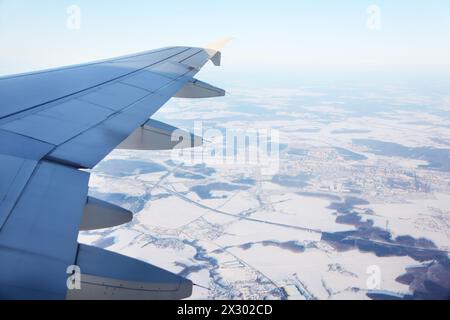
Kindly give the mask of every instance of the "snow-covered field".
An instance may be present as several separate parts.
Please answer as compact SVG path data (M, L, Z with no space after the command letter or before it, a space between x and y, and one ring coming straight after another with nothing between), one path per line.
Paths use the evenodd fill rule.
M429 281L439 284L446 290L450 290L450 270L448 258L450 247L450 127L449 99L438 95L416 96L405 89L396 91L391 88L369 93L357 87L328 92L327 88L271 89L255 91L241 88L233 90L233 95L219 102L215 100L197 101L173 100L158 115L158 119L189 129L193 121L204 120L203 127L216 129L271 128L279 131L280 152L277 172L269 174L257 165L250 166L239 163L223 164L208 163L201 165L178 163L169 152L148 152L116 151L93 171L90 186L92 194L130 209L136 213L133 223L113 229L83 233L79 240L143 260L189 278L197 285L192 298L207 299L370 299L368 293L381 289L387 298L390 294L436 298L434 291L424 284ZM423 267L426 273L417 273L413 267ZM438 275L432 265L442 265Z

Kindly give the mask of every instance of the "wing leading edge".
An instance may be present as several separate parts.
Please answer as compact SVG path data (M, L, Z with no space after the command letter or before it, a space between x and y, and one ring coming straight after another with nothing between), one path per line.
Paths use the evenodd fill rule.
M89 172L82 170L92 168L117 147L144 149L169 149L174 147L173 142L163 137L177 129L148 119L173 96L196 98L222 96L226 92L195 79L196 73L211 59L215 65L220 65L221 54L218 50L187 47L171 47L99 62L9 77L0 78L0 299L177 299L191 296L192 282L149 264L103 250L77 244L79 230L109 227L130 221L129 212L88 196ZM68 290L68 268L75 265L81 268L81 290ZM199 137L186 135L196 141L186 147L198 145Z

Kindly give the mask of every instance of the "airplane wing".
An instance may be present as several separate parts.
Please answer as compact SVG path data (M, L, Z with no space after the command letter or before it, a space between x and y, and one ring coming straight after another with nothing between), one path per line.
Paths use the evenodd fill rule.
M77 244L79 230L92 230L117 226L132 220L132 213L113 205L88 196L89 170L117 147L129 149L155 150L176 148L180 139L174 142L173 135L178 129L149 118L172 97L195 98L223 96L226 92L195 79L196 73L211 59L215 65L220 65L221 54L219 50L188 47L170 47L99 62L0 78L0 299L176 299L191 296L193 283L176 275L146 263L100 249ZM69 273L72 266L79 266L81 273L81 289L67 290L73 279ZM184 138L185 148L201 144L201 138L188 134Z

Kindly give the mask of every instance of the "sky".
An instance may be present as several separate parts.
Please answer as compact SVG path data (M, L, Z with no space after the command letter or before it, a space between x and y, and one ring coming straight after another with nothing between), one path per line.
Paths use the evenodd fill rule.
M322 74L329 71L348 72L362 70L383 70L418 73L433 70L440 72L450 72L450 0L374 0L370 1L360 0L281 0L275 1L257 0L166 0L162 1L136 0L121 1L101 0L0 0L0 75L30 71L106 58L173 45L201 46L230 35L234 39L224 51L224 64L227 69L256 74L274 72L289 74L296 74L316 72Z

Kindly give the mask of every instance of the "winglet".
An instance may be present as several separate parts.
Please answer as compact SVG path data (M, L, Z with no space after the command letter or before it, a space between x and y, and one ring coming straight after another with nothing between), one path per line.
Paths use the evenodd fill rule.
M221 64L221 50L233 39L230 37L226 37L222 39L212 43L205 45L204 47L210 57L211 61L215 64L213 65L220 66Z

